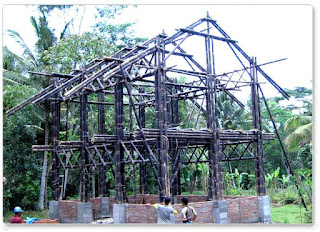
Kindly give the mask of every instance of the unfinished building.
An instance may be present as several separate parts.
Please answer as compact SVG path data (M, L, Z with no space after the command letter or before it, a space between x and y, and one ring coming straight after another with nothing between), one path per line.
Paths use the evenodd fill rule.
M52 152L52 200L50 204L50 213L52 218L58 218L63 222L92 222L93 214L103 216L113 215L115 223L155 222L154 216L150 220L150 215L156 213L147 211L140 202L159 202L162 197L171 196L174 203L180 202L181 196L180 168L193 163L207 163L209 167L208 196L190 196L191 200L203 205L208 212L198 216L204 218L203 223L270 222L270 205L265 186L263 141L274 139L274 134L262 132L260 102L262 92L258 78L260 76L272 84L286 99L289 95L269 77L256 62L255 58L249 56L240 47L209 15L203 18L169 36L163 33L139 45L124 48L109 57L98 58L69 74L51 73L51 85L7 112L9 115L31 103L37 105L49 100L51 107L52 120L51 145L33 145L33 151ZM254 160L257 196L236 199L238 203L233 203L234 199L223 195L222 162L240 161ZM225 93L243 109L244 105L233 93L242 90L248 94L251 101L252 121L250 130L224 130L220 125L220 117L217 107L219 93ZM80 200L71 202L65 200L64 187L60 179L68 169L80 169ZM68 136L68 123L61 121L61 113L67 121L75 117L79 117L80 135L78 141L71 141ZM186 117L188 122L181 126L179 106L180 101L188 102L188 106L192 106ZM240 207L241 199L243 205L254 204L246 219L244 211L232 216L231 207ZM219 46L225 47L232 55L234 60L219 61ZM130 175L134 180L134 193L130 197L126 190L125 175ZM98 197L92 198L90 183L92 176L97 176L98 188ZM156 180L159 195L148 195L148 183L151 179ZM112 112L114 128L106 130L106 112ZM68 108L73 104L80 106L80 115L70 115ZM112 173L115 181L115 186L108 186L106 180L106 172ZM146 111L151 114L154 122L146 124ZM90 117L97 117L97 125L91 129ZM64 207L74 207L75 213L65 214ZM115 197L109 196L108 188L115 189ZM94 114L88 110L91 105L97 106ZM147 169L152 171L152 176L147 176ZM184 82L178 81L180 76L184 76ZM132 166L129 173L125 166ZM188 51L197 49L197 54Z

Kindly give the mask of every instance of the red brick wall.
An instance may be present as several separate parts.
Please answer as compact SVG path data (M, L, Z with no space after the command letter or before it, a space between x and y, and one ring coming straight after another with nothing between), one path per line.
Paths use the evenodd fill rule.
M127 223L157 223L157 210L152 207L148 207L144 205L138 204L129 204L126 208L126 219ZM212 201L210 202L202 202L190 203L190 206L194 207L198 215L197 220L196 218L195 224L206 223L212 223L214 222L213 213L213 203ZM180 224L178 223L182 223L182 213L181 215L182 206L181 204L177 204L172 206L172 207L178 211L178 213L175 217L175 223Z
M258 197L256 196L225 196L223 200L227 200L228 208L228 222L231 223L259 222ZM157 223L157 211L152 207L146 207L144 203L159 203L159 199L158 195L151 195L147 194L145 195L137 195L136 198L133 196L128 196L129 203L126 209L126 216L127 223ZM182 197L187 197L189 200L189 205L195 208L198 216L194 224L210 223L214 223L213 208L213 201L206 201L206 196L178 196L178 204L173 205L173 208L178 211L178 215L176 215L175 220L176 224L182 223L182 217L181 212L182 208L181 201ZM60 222L67 223L76 223L78 214L78 205L79 200L64 200L59 202L59 206ZM89 199L92 203L92 207L95 213L96 217L100 215L101 211L101 198ZM116 202L115 197L109 197L110 214L112 215L113 211L113 206ZM134 204L136 202L139 204Z
M154 207L150 207L140 204L129 204L126 208L126 222L129 223L157 223L157 214L156 209L152 208Z
M223 199L227 200L228 208L228 222L231 223L237 223L258 222L259 220L258 200L258 196L240 196L242 197L237 197L233 199L229 197L226 197Z
M197 213L197 218L194 222L194 224L213 223L214 223L213 210L213 203L212 201L198 202L191 202L191 201L188 195L189 205L193 207ZM182 216L181 212L182 208L183 208L181 204L177 204L173 206L178 212L178 213L175 218L175 223L182 223Z
M180 195L176 198L178 198L178 203L181 203L181 199L184 197L187 197L190 203L193 202L202 202L207 201L207 196L203 195Z
M90 200L92 204L92 211L94 218L98 218L100 216L101 212L101 198L91 198Z
M58 220L62 223L76 223L78 220L78 204L79 200L62 200L64 201L59 201L59 214L60 220Z

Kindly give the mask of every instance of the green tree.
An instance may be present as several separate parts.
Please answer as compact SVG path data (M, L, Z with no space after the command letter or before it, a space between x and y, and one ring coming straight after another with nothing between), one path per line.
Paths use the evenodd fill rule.
M248 112L245 112L245 109L243 109L234 102L227 94L223 92L218 98L218 111L220 122L221 128L225 130L232 129L230 130L243 129L250 126L248 124L252 122L248 120L250 117Z
M28 109L28 115L21 111L9 117L4 114L3 123L3 168L4 166L3 173L7 180L4 186L3 195L6 209L11 209L18 204L24 208L35 209L40 187L39 182L39 175L41 158L34 153L32 151L30 144L34 144L37 142L37 138L43 133L41 126L42 117L38 110L29 106ZM3 111L7 110L21 101L25 97L31 96L37 92L37 89L23 84L5 84L3 91Z
M56 7L44 8L40 6L38 8L42 15L37 20L33 15L30 19L30 21L33 26L35 33L37 37L37 41L35 45L36 49L34 53L28 47L19 33L13 30L9 30L9 35L16 40L17 43L24 49L23 58L28 61L27 69L33 71L42 71L46 70L46 62L42 58L42 53L54 44L57 40L56 36L54 35L53 30L49 28L47 18L47 14ZM42 210L45 208L44 203L44 199L46 186L47 166L47 152L44 152L42 170L41 185L39 201L39 209ZM45 102L43 105L43 109L45 113L44 122L44 133L45 137L44 141L45 145L49 145L49 129L50 107L49 103ZM49 78L45 77L39 79L33 76L27 78L29 85L35 86L40 89L48 86L50 81ZM61 33L61 38L63 35Z

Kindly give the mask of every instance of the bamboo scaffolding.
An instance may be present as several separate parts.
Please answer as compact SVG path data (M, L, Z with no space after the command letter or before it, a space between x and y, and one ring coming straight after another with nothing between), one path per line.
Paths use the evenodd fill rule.
M114 188L118 204L127 202L125 175L132 175L134 179L133 191L135 196L139 190L142 195L148 193L148 186L152 177L156 180L160 199L165 196L175 197L181 193L180 168L195 163L209 163L209 179L208 200L222 200L222 162L255 160L257 191L258 195L265 195L265 188L263 154L263 140L274 140L274 133L262 133L259 93L260 84L257 79L257 72L261 73L268 81L286 97L289 97L274 81L261 70L260 66L282 60L257 65L220 27L209 15L184 28L180 29L170 37L163 33L133 48L126 47L109 57L104 57L93 60L79 70L75 70L70 74L30 72L32 74L51 78L52 84L32 97L24 101L6 112L9 116L30 103L37 104L47 100L51 103L52 117L52 145L35 145L31 148L35 151L51 151L53 159L52 180L53 199L59 199L59 169L81 169L80 190L81 201L86 202L90 197L89 175L95 176L95 169L98 173L98 196L108 196L108 188ZM219 125L218 94L224 92L242 108L245 106L230 92L245 88L251 85L252 105L252 130L222 130ZM67 135L59 133L60 121L60 106L61 102L78 104L80 108L80 141L70 141ZM220 74L215 73L215 52L216 40L225 41L242 65L242 69ZM204 41L205 46L206 68L202 67L191 54L182 48L190 37L197 37ZM189 111L187 128L193 119L193 129L180 129L179 120L181 113L178 103L182 100L191 102L194 108ZM88 107L92 104L97 105L97 124L91 128L89 137ZM115 126L113 134L107 134L107 118L106 109L114 110L114 118ZM174 56L180 56L189 67L183 69L177 64L167 66L168 59ZM173 77L180 74L189 76L191 80L186 83L179 83ZM115 181L115 187L106 182L106 173L111 171ZM205 116L206 124L205 129L197 129L200 122L200 115ZM150 111L155 114L152 125L145 119ZM250 67L246 67L240 58L240 54L250 62ZM218 29L223 37L210 34L212 29ZM68 130L68 122L72 117L67 111L66 130ZM105 95L114 96L114 102L107 101ZM196 27L206 23L205 29L199 31ZM125 171L125 165L132 166L132 172ZM59 141L59 134L64 136L66 141ZM148 169L153 171L153 176L148 176ZM125 121L127 111L129 122ZM139 184L139 189L136 185L136 177ZM249 73L250 80L246 80Z

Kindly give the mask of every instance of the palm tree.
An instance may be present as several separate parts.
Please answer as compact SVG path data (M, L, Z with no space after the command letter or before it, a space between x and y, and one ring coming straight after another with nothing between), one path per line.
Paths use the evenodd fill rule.
M290 150L294 150L300 147L302 147L306 144L310 144L312 141L312 116L308 115L299 115L289 118L286 122L285 121L284 128L286 132L294 130L286 137L285 142L288 147Z
M28 70L37 71L41 71L45 70L46 63L42 60L41 54L52 46L57 40L52 30L48 27L48 23L44 13L42 11L42 17L40 16L38 21L32 16L30 20L34 28L35 32L37 36L36 49L36 53L33 53L26 44L24 40L19 33L13 30L9 30L9 35L16 40L16 41L24 50L23 57L29 61ZM45 209L44 203L44 199L46 186L47 166L47 152L44 152L42 170L41 180L41 184L38 208L41 210ZM49 145L49 126L50 110L50 106L48 102L43 103L43 109L45 113L44 122L45 145ZM50 79L45 77L39 80L34 78L35 77L30 77L28 81L31 84L35 84L39 88L43 88L48 87Z
M237 129L242 128L248 124L250 122L245 115L246 114L244 109L240 108L233 100L229 98L227 94L223 92L218 98L218 110L220 121L221 128L225 130L229 130L227 129L233 130Z

